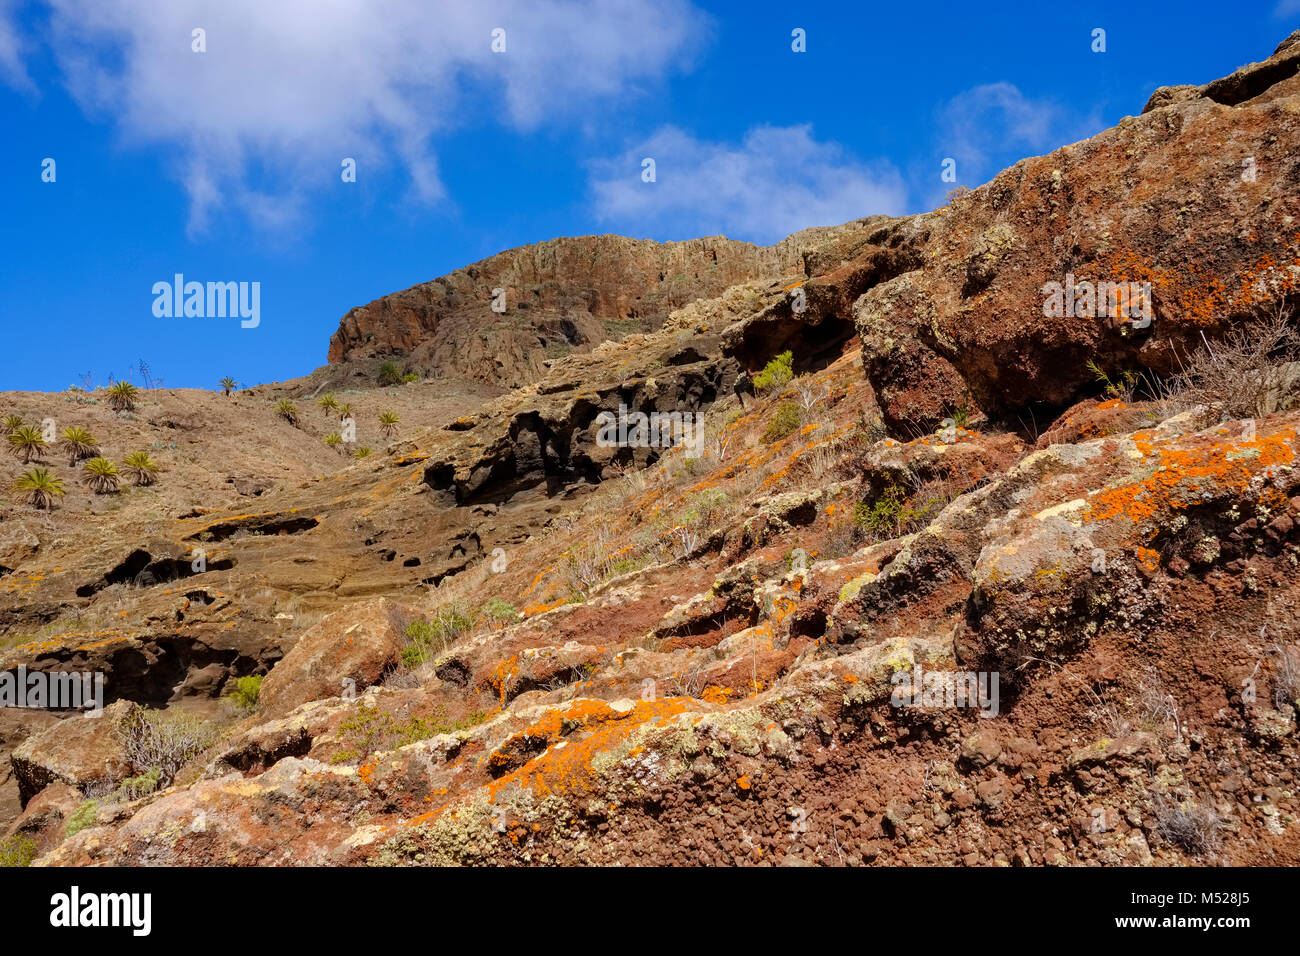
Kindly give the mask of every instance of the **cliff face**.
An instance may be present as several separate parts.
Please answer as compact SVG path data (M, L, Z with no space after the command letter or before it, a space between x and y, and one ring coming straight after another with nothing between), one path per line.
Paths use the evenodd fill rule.
M697 299L715 297L729 286L801 269L799 245L809 234L801 234L766 248L717 236L669 244L610 235L558 239L506 251L429 282L383 297L346 313L331 339L328 355L330 363L390 356L426 374L453 375L496 385L517 386L536 379L548 359L589 348L605 339L657 328L671 311ZM504 289L504 312L493 311L494 289Z
M717 239L664 245L607 237L561 240L506 253L349 314L331 347L343 363L374 361L389 348L484 381L494 333L521 348L495 374L530 380L506 394L429 382L348 394L369 457L342 458L321 443L337 422L310 406L292 423L273 407L287 393L303 403L312 384L286 383L229 397L147 391L134 418L76 403L60 416L92 428L108 448L155 447L161 480L113 498L78 489L50 514L12 504L0 508L0 666L104 672L111 710L99 721L6 711L0 739L12 762L10 836L32 840L44 864L817 863L823 864L1300 864L1300 405L1294 332L1233 377L1215 374L1261 317L1295 308L1300 277L1300 33L1269 59L1207 86L1159 90L1146 111L1087 141L1020 163L939 211L805 232L765 250ZM214 739L146 793L118 732L137 703L210 718ZM1151 283L1150 318L1044 307L1046 285L1075 280ZM600 441L601 414L625 408L698 421L698 450ZM590 332L548 367L531 361L542 314ZM738 394L737 380L788 349L795 378ZM240 712L219 701L239 677L267 675L261 700ZM1196 360L1208 378L1142 392L1137 375L1175 371ZM12 410L38 420L53 396L6 395ZM635 320L659 327L597 344L611 322ZM396 436L377 430L384 409L401 412ZM495 286L508 288L504 315L488 306ZM1242 389L1267 406L1242 412Z

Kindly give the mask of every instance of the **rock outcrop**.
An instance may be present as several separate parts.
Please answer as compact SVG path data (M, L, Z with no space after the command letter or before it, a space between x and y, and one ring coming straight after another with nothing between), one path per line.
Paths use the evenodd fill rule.
M1270 416L1231 421L1160 377L1262 311L1295 307L1300 266L1299 34L1268 60L1204 87L1159 90L1146 111L1087 141L1021 163L935 213L807 231L765 251L717 239L665 246L598 236L515 250L349 314L330 348L341 367L392 357L520 387L501 395L462 394L429 413L421 384L356 392L368 415L397 401L412 424L359 459L309 458L260 490L255 513L228 477L269 474L265 463L236 461L220 479L176 473L196 499L166 511L153 491L128 497L120 513L77 499L39 521L15 507L1 513L0 615L7 666L105 669L110 697L206 714L219 734L159 791L101 790L123 773L111 744L43 713L3 734L27 806L10 833L39 835L40 865L770 864L1147 865L1300 863L1300 582L1300 411L1290 393ZM1046 285L1150 281L1152 316L1045 313ZM691 417L699 442L600 442L599 415L620 410ZM272 400L315 397L315 379L231 397L262 430L297 443L333 424L276 422ZM1142 370L1164 387L1144 396L1104 394L1097 370L1131 383ZM264 675L259 698L240 709L217 700L236 678ZM77 832L60 834L77 796L98 801ZM574 355L535 362L540 328ZM186 420L159 397L148 429ZM787 350L794 378L754 374ZM490 312L494 287L506 288L506 313ZM646 323L620 339L614 322Z

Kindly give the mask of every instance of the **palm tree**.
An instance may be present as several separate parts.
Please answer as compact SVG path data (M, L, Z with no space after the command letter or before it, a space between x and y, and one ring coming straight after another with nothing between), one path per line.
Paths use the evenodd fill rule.
M346 419L352 415L352 407L350 403L345 403L338 406L337 410L340 420Z
M8 440L11 451L15 456L21 458L23 464L28 464L34 458L42 458L47 445L40 430L33 426L24 425L9 433Z
M87 477L87 481L97 494L116 493L119 488L119 477L117 469L113 462L103 457L93 457L86 462L84 468Z
M363 459L369 457L372 452L371 448L368 446L359 446L353 450L352 455L355 459Z
M123 460L123 466L132 476L137 486L146 486L152 484L159 470L157 465L144 450L127 454Z
M124 380L112 383L106 390L110 406L116 411L134 411L139 390L132 384Z
M220 380L219 384L223 391L224 395L228 397L234 389L238 387L238 383L231 377L227 376Z
M317 403L324 413L327 418L331 413L337 410L339 406L337 401L332 393L327 393L318 399Z
M396 434L397 426L400 422L400 418L393 410L384 410L378 417L381 432L387 437L391 438Z
M324 439L325 444L331 448L337 451L343 443L340 435L336 432L330 432Z
M292 425L298 425L298 408L290 399L283 399L275 407L276 412L288 422Z
M0 429L7 435L11 433L24 425L24 422L21 416L11 414L5 417L0 423Z
M79 426L71 426L64 429L61 439L61 448L68 457L68 463L70 467L75 466L81 460L98 456L100 452L93 436L85 429Z
M14 489L25 494L32 505L38 509L51 510L55 498L63 497L65 493L63 481L46 469L38 467L24 472L15 482Z

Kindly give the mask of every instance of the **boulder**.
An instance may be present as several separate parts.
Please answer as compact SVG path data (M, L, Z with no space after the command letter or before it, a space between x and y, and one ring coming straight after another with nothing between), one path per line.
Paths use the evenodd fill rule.
M398 664L403 650L410 641L405 634L406 627L420 617L420 611L387 599L378 599L349 606L324 618L305 633L265 678L260 690L260 707L266 716L282 716L305 702L359 692L376 683Z

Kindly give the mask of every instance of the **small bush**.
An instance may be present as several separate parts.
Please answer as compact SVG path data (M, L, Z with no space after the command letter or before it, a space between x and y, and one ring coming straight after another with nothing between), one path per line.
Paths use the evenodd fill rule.
M474 627L475 619L461 604L453 603L440 608L435 614L432 621L414 621L406 627L405 636L412 642L402 652L403 663L409 668L413 668L437 656L459 637Z
M440 706L430 714L399 719L392 714L375 707L362 707L339 725L337 735L345 747L332 756L331 762L337 764L363 759L373 752L393 750L441 734L467 729L484 721L488 715L482 712L475 712L457 721L449 721L445 712Z
M250 711L257 707L261 686L265 675L248 675L234 679L225 696L240 709Z
M478 614L480 618L495 622L513 622L518 620L518 613L515 607L502 599L495 597L485 603Z
M714 488L701 491L689 497L690 506L683 517L686 524L710 528L723 512L729 500L728 495L720 489Z
M213 729L207 721L189 714L136 707L123 716L117 728L128 764L138 775L157 771L162 785L169 784L186 763L211 745L215 736Z
M161 786L161 773L157 770L152 770L147 773L124 779L114 794L114 799L127 802L139 799L156 791Z
M28 867L36 857L37 851L35 843L28 837L22 834L15 834L0 841L0 867Z
M767 390L781 387L788 383L793 377L792 362L792 352L788 350L773 358L753 379L753 384L757 390Z
M1194 856L1200 857L1214 852L1220 847L1222 822L1213 809L1202 805L1178 805L1157 796L1155 810L1158 833L1164 840L1183 849Z
M65 833L68 838L95 824L96 816L99 806L99 800L91 799L82 803L68 819L65 828Z
M1291 312L1281 306L1270 312L1256 317L1233 330L1223 339L1192 355L1174 381L1178 397L1188 405L1205 404L1223 421L1232 419L1259 418L1296 407L1300 400L1300 334L1290 325Z
M854 522L867 533L878 538L893 538L898 530L905 500L904 491L899 484L889 484L870 506L865 502L859 502L854 508Z
M419 381L419 375L415 373L406 373L401 380L403 384L407 384L414 383Z
M768 424L761 438L764 444L770 444L795 432L800 426L802 419L802 413L799 405L794 402L785 402L780 405L775 414Z
M380 366L378 372L378 383L385 386L399 384L402 380L402 373L397 364L391 361L384 361Z

